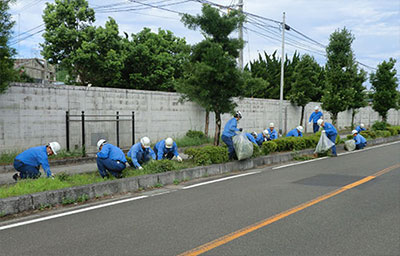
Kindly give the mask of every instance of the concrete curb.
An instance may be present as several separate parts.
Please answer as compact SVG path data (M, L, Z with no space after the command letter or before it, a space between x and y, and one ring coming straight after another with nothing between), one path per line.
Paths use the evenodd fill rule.
M127 178L109 181L82 186L68 188L52 191L48 191L32 194L6 198L0 199L0 216L14 214L29 210L40 209L40 208L73 202L120 193L135 192L141 189L146 189L154 187L160 184L165 185L173 184L175 180L180 181L184 181L203 177L217 175L237 171L243 171L269 164L275 164L285 162L292 160L294 155L308 155L313 153L315 149L306 149L295 153L293 152L278 153L251 159L244 160L206 166L202 166L176 171ZM368 145L375 145L400 140L400 135L379 139L368 141Z

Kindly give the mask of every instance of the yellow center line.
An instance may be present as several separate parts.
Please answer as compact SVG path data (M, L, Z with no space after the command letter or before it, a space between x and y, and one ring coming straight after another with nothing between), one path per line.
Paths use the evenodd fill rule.
M304 203L297 206L256 223L231 233L212 241L178 255L179 256L190 256L199 255L220 246L249 233L259 229L284 218L320 202L337 195L343 192L358 186L376 178L388 172L400 167L400 164L396 164L380 171L374 174L352 183L344 186L340 188Z

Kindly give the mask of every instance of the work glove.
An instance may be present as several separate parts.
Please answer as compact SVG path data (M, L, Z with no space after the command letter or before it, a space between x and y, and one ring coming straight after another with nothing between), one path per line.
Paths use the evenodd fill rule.
M55 175L53 174L52 173L49 177L49 178L54 179L55 179Z
M178 162L182 162L183 161L181 157L179 156L177 156L177 160Z
M321 133L326 133L326 131L324 130L322 130Z
M144 168L141 166L139 166L138 169L141 170Z
M241 128L239 128L239 131L242 132L244 130Z

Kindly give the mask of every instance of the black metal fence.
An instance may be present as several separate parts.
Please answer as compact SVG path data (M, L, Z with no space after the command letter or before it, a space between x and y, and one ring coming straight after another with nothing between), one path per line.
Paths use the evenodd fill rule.
M115 130L116 138L116 143L119 148L120 145L120 122L124 122L131 121L132 123L132 146L135 142L135 113L133 110L131 115L120 115L118 110L115 115L87 115L83 110L80 115L72 115L66 110L66 147L67 151L70 151L70 122L81 122L82 150L82 156L86 156L85 123L92 122L115 122L116 124ZM95 119L97 118L109 118L107 119Z

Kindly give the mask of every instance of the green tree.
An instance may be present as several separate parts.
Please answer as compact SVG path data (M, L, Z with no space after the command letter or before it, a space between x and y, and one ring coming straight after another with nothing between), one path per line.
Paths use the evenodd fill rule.
M236 105L232 97L239 96L242 90L242 79L241 74L236 65L236 59L239 54L239 49L243 47L243 42L237 39L233 39L228 36L239 27L240 22L243 22L244 18L239 12L235 11L230 12L221 16L218 10L208 5L204 5L202 9L202 15L193 16L185 14L182 18L182 22L191 29L200 29L205 38L204 40L193 47L189 62L186 62L184 76L180 83L177 86L177 90L182 93L189 99L197 103L206 109L206 111L213 111L215 115L216 128L215 130L214 145L219 145L221 125L221 114L233 111Z
M265 80L259 77L253 77L250 71L245 69L243 73L242 74L244 82L243 91L242 89L243 95L244 97L257 98L261 97L260 96L260 95L264 95L265 90L267 89L269 85L268 81Z
M293 77L293 82L291 90L289 93L288 97L292 103L302 107L300 122L300 125L303 125L304 113L305 106L318 94L319 88L315 85L319 84L321 68L312 56L305 54L301 58L294 70Z
M15 73L13 68L14 62L12 58L15 54L15 50L8 45L12 32L11 30L15 23L15 22L11 20L11 16L8 12L9 8L10 0L2 0L0 3L0 93L3 93L7 88L9 84L13 79L15 75Z
M365 71L361 69L357 74L357 75L354 81L353 86L354 92L352 101L349 104L349 109L353 110L352 111L352 114L351 129L353 129L355 125L354 126L354 122L355 116L358 111L358 109L367 106L368 102L367 103L366 87L362 85L367 79L367 75Z
M51 64L61 64L66 69L73 79L78 78L84 86L89 83L88 76L88 70L81 66L81 63L77 63L77 55L79 51L86 51L81 47L88 47L84 44L94 39L95 29L92 24L95 20L94 10L88 7L88 2L85 0L76 0L72 1L66 0L55 0L54 4L48 2L44 11L43 20L45 24L45 32L43 35L44 43L40 45L44 48L41 53Z
M394 67L396 62L396 60L390 57L389 61L384 61L378 65L376 73L372 73L370 76L370 81L374 92L373 97L373 109L379 113L385 123L387 120L387 112L392 108L398 108L398 98L399 92L397 91L398 83L398 79L396 76L397 72Z
M354 40L354 36L345 27L341 30L337 30L331 34L329 44L326 49L327 54L326 73L326 81L324 93L322 99L322 107L331 113L333 124L337 122L338 113L348 109L355 93L353 86L357 79L357 67L351 45Z
M183 70L183 62L188 58L190 51L190 46L186 44L185 39L174 36L172 32L159 29L158 33L151 32L150 28L145 28L137 34L132 34L132 41L126 40L124 42L126 54L126 58L124 64L124 68L122 72L122 77L130 88L149 90L175 91L176 80L182 76Z

